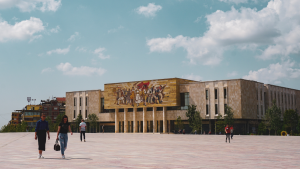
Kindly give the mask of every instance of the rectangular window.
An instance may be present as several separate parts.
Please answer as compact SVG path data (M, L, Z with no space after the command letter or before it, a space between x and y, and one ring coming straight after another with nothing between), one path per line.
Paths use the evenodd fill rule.
M209 98L209 95L208 90L204 91L206 92L206 100L210 99Z
M286 93L285 95L285 104L287 104L287 102L286 99L287 101L286 97Z
M227 104L224 104L224 113L226 114L227 113L226 110Z
M290 106L290 95L288 93L288 103Z
M119 112L124 112L124 109L119 109Z
M137 108L138 113L139 112L143 111L143 108Z
M273 101L273 97L272 92L271 90L271 103Z
M76 98L74 98L74 106L76 106Z
M163 111L163 107L157 107L157 109L155 110L159 111Z
M81 109L79 112L80 116L81 114Z
M181 109L183 110L187 110L188 109L189 101L189 93L180 93L181 103Z
M81 105L81 97L80 99L80 107Z
M261 99L262 101L262 96L263 92L261 90Z
M36 107L32 107L32 110L36 110L34 108Z
M259 106L257 104L257 115L259 115Z
M58 110L58 107L54 107L54 110Z
M128 112L133 112L133 108L128 108Z
M153 111L153 107L147 107L147 111Z
M283 104L283 92L282 94L282 100L281 100Z
M44 110L47 110L47 107L44 107Z
M88 97L86 97L86 107L88 104Z
M85 112L85 118L87 118L87 109Z
M215 99L218 99L217 94L217 89L213 90L215 91Z
M218 104L215 104L215 115L218 115Z
M102 111L100 112L104 112L104 98L101 98L101 105Z
M227 97L227 91L225 87L224 89L224 99L228 98Z
M261 104L261 115L263 115L263 106Z
M209 115L209 106L210 105L206 104L206 115Z
M258 101L258 90L256 90L257 99Z
M76 111L74 109L74 118L76 118Z

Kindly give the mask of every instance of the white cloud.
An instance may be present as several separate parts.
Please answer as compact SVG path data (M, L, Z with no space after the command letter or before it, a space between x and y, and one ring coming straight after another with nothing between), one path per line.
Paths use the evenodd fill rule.
M50 11L51 11L55 12L61 5L61 0L0 0L0 9L3 9L15 7L19 8L20 11L24 12L28 12L36 10L39 10L43 12Z
M0 18L0 42L5 42L11 40L23 40L31 38L37 33L43 31L44 29L43 22L38 18L32 17L28 20L24 20L20 22L16 22L14 25L10 25L7 21L2 21Z
M220 0L218 1L229 3L233 3L237 4L242 3L248 3L248 0Z
M103 48L99 47L100 48L95 49L94 54L97 54L100 59L107 59L111 57L108 55L104 55L103 52L107 49Z
M162 6L158 5L155 5L155 3L149 3L148 6L141 6L136 9L136 12L139 14L141 14L147 17L153 17L157 14L155 13L162 9Z
M256 57L263 59L269 59L280 56L285 58L291 54L298 54L300 51L300 11L298 8L300 5L300 1L292 1L271 0L266 7L258 11L256 9L244 8L237 10L234 8L226 12L219 10L206 16L209 27L208 31L201 37L187 37L180 35L173 37L156 38L148 40L147 43L151 52L168 52L176 48L184 48L187 52L187 57L192 64L198 62L202 64L209 65L218 64L223 58L224 51L234 48L245 49L258 50L262 49L262 54Z
M53 33L57 33L61 30L59 26L57 25L56 27L51 29L50 32Z
M238 75L239 74L235 71L231 72L226 75L229 77L234 77Z
M86 52L88 50L86 48L82 47L76 47L76 49L74 50L81 52Z
M51 72L54 71L50 68L46 68L42 70L41 73L42 74L47 72Z
M47 52L48 55L50 55L54 53L59 54L64 54L64 55L68 53L70 49L70 46L66 47L68 48L60 49L60 48L52 50Z
M182 76L182 78L189 79L190 80L201 81L202 79L202 77L197 75L194 75L192 72L191 74Z
M77 75L84 76L99 75L99 76L103 75L106 71L105 69L101 68L96 68L84 66L78 67L73 67L70 63L66 62L67 63L60 63L57 67L58 70L63 72L64 75Z
M108 33L114 33L122 29L124 29L124 27L122 26L118 26L120 27L108 30Z
M271 83L280 84L285 79L292 79L299 78L300 76L300 69L298 68L292 68L295 66L295 62L293 62L289 60L285 61L281 62L283 63L270 64L267 68L262 68L256 71L249 71L249 74L242 77L245 79L252 80L253 80L265 83Z
M33 36L29 41L29 43L33 42L35 40L39 39L43 37L42 35L35 35L37 36Z
M193 22L197 23L201 21L202 17L200 16L201 17L197 17L197 19Z
M76 40L79 36L79 34L80 33L76 32L72 35L71 35L69 39L67 40L72 42L75 41L75 38Z

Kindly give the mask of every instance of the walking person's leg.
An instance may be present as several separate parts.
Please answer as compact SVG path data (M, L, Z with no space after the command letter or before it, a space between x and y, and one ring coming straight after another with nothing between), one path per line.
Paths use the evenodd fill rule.
M81 130L80 132L80 139L82 142L82 136L83 132Z
M61 148L61 152L62 156L64 156L65 146L63 135L61 132L59 135L59 139Z
M68 134L65 134L64 140L65 142L65 150L66 152L68 141Z
M44 158L42 155L42 151L45 151L46 137L46 131L38 131L38 144L39 154L39 158Z
M85 143L85 132L87 131L81 131L83 132L84 141Z

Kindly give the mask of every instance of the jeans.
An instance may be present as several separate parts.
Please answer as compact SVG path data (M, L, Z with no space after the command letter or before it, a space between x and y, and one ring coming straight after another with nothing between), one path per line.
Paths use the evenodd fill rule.
M233 137L233 133L231 133L231 140Z
M64 155L64 152L67 147L68 137L67 133L60 133L59 136L60 143L61 149L61 154Z
M83 136L85 141L85 131L81 131L80 134L80 139L82 142L82 134Z

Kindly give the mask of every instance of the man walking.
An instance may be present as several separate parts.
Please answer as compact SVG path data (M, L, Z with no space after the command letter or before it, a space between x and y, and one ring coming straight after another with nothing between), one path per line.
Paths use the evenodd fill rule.
M225 128L226 138L226 144L227 142L227 137L228 139L230 144L230 126L229 128L228 123Z
M102 133L104 133L104 124L102 127Z
M40 159L45 158L42 155L42 151L45 151L46 137L46 132L48 135L48 141L50 138L48 122L44 120L46 119L46 117L45 113L42 113L41 118L38 122L37 120L35 131L35 140L38 140L38 148L39 152L38 159Z
M231 125L230 130L231 135L231 139L233 139L233 125Z
M84 138L84 142L87 142L85 140L85 136L86 128L87 128L86 124L82 118L80 125L79 123L80 129L80 139L82 143L82 134Z

